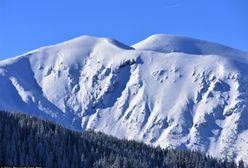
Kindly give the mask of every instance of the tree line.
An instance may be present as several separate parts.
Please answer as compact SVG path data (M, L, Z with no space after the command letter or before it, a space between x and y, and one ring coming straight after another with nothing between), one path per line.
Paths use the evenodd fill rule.
M237 165L231 161L215 159L202 153L195 151L179 151L172 149L162 149L158 147L153 147L142 143L129 140L121 140L111 136L99 132L95 132L91 130L83 132L78 132L67 129L61 126L48 121L43 120L20 113L9 113L0 111L0 166L38 166L52 168L85 168L89 167L104 168L133 168L131 167L140 168L213 168L242 168L244 165L242 161Z

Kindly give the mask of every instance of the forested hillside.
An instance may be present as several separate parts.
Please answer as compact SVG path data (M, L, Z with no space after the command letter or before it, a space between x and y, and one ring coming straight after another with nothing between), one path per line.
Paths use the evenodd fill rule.
M179 151L168 149L154 148L145 144L126 140L120 140L111 136L108 136L102 133L98 133L91 131L87 131L82 133L69 130L47 121L42 120L22 114L16 113L12 113L0 112L0 166L6 165L25 166L34 166L68 168L87 167L116 167L140 167L144 168L149 167L153 168L157 167L180 168L232 168L239 167L233 162L221 161L204 155L198 152L184 151ZM241 162L239 168L243 166Z

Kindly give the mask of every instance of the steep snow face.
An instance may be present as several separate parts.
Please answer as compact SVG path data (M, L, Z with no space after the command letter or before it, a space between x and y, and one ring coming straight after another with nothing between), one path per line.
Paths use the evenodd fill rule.
M72 129L78 130L95 129L118 137L138 140L150 144L181 149L194 149L208 152L211 156L240 160L241 158L248 163L248 106L248 54L243 52L216 44L188 38L164 35L155 35L131 47L111 39L85 36L53 46L41 48L18 57L6 60L0 62L0 109L11 111L19 111L49 119Z

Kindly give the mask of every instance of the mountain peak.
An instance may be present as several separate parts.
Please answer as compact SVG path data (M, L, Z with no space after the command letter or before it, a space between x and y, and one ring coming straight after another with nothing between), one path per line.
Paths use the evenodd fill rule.
M128 50L133 49L133 48L118 41L114 39L105 37L99 37L87 35L83 35L83 36L78 37L71 40L69 40L59 44L58 45L68 44L73 45L96 45L100 43L103 44L118 48L122 49L126 49Z
M146 50L160 52L166 53L175 52L180 52L189 54L202 55L223 55L227 56L236 55L242 55L247 54L243 52L223 45L215 43L197 39L183 36L170 35L166 34L155 34L138 43L131 46L137 50Z

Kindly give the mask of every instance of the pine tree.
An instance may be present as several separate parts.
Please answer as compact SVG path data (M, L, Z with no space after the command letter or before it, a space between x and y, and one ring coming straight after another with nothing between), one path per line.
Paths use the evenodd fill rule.
M238 168L245 168L243 160L241 159L238 164Z

